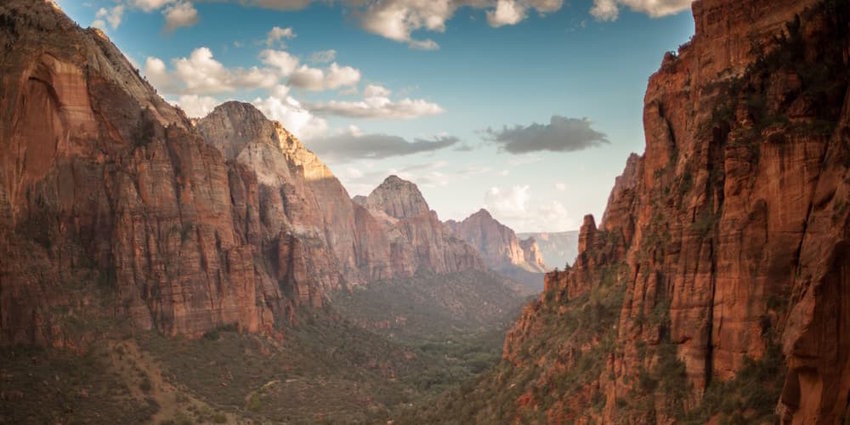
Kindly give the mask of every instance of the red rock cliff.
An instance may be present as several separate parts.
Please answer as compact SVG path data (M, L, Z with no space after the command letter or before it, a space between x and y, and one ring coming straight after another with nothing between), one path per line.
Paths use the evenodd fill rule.
M846 422L850 385L850 250L850 93L848 89L848 3L843 1L701 0L692 5L697 29L692 41L664 59L661 69L649 80L644 113L646 151L642 157L633 156L612 191L604 219L598 228L590 216L584 223L576 265L565 272L549 274L542 299L527 309L505 343L505 358L520 367L552 361L554 366L543 369L535 385L580 373L575 358L586 352L602 357L602 373L587 375L574 392L560 394L546 412L550 423L590 422L671 423L704 410L716 421L723 413L702 395L726 391L725 397L737 401L733 388L760 375L759 391L774 395L768 414L778 405L784 424L834 424ZM551 320L571 320L572 304L598 299L614 280L623 297L609 346L602 332L579 348L567 341L529 359L527 348L554 328ZM762 423L755 415L759 407L746 404L751 394L743 394L737 412L746 423ZM784 366L764 376L754 372L777 356ZM544 400L530 393L517 405L542 407ZM663 375L678 375L679 364L684 381L674 386Z
M327 167L279 124L270 121L249 104L225 103L194 127L181 111L166 103L99 30L81 30L49 2L41 0L11 0L0 5L0 161L0 343L30 343L74 346L88 342L95 334L80 331L126 319L137 327L196 337L219 326L233 324L246 331L276 333L299 305L322 305L326 292L352 284L411 275L421 268L440 273L482 267L472 248L442 235L432 214L418 215L391 227L352 200Z

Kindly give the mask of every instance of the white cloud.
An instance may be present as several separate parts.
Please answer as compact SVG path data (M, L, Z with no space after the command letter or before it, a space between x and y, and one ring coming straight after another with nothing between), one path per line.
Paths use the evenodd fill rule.
M366 86L363 92L364 97L368 98L377 97L388 97L391 93L391 91L383 86L370 84Z
M163 13L165 17L166 24L165 27L166 31L173 31L181 27L187 27L195 25L198 21L198 12L190 2L182 1L173 5L166 7Z
M578 229L579 222L570 215L566 207L560 201L552 200L538 205L534 214L536 224L531 227L538 231L559 231L574 230Z
M336 50L331 49L329 50L317 51L310 55L309 60L311 63L318 64L322 64L334 62L337 54Z
M528 202L530 198L530 185L523 185L521 186L514 186L509 188L491 187L485 195L484 201L485 207L494 215L508 219L515 220L525 218L528 214Z
M174 3L175 0L133 0L132 4L137 8L141 9L146 12L150 12L161 8L169 4Z
M305 139L310 139L325 134L328 128L327 122L323 119L315 116L292 97L287 95L288 90L285 88L277 87L274 94L266 98L257 98L252 103L270 119L278 121L288 130L300 138Z
M434 50L440 47L434 40L414 38L412 34L421 30L441 33L445 31L447 21L453 17L459 7L470 7L487 10L488 21L492 26L513 25L525 19L528 11L532 9L542 14L557 11L563 6L563 0L387 0L375 2L365 2L361 0L347 0L348 4L355 7L362 27L368 31L399 42L407 43L412 49Z
M369 85L364 90L364 99L359 101L338 101L334 100L324 103L311 104L309 108L318 114L333 115L355 118L410 119L425 116L441 114L445 111L437 104L421 99L414 99L406 98L394 101L389 98L391 92L383 86Z
M188 58L180 58L175 61L175 74L185 86L180 90L185 94L209 94L231 92L240 89L273 88L277 83L279 78L272 69L254 67L246 69L242 68L229 69L215 59L211 50L206 47L201 47L194 50Z
M143 73L151 84L158 89L164 91L169 91L172 87L172 81L165 64L162 60L156 57L147 57L143 71Z
M590 12L596 19L603 21L613 21L617 19L619 15L619 6L625 6L634 11L644 13L652 17L661 17L677 13L689 9L691 4L695 0L594 0L594 4Z
M187 95L181 95L175 103L190 117L195 118L200 118L205 116L211 112L220 102L218 99L208 96Z
M368 31L396 41L408 43L412 46L423 45L422 43L437 44L430 40L414 40L411 35L412 32L421 29L425 29L429 31L443 32L445 28L445 23L455 12L457 6L453 0L388 0L390 1L374 2L361 11L361 25Z
M286 39L292 39L296 37L294 30L290 27L282 28L274 26L267 35L266 43L269 47L280 41Z
M538 200L533 197L529 185L518 185L507 188L501 187L491 187L484 196L484 208L488 209L493 216L518 232L531 231L560 231L577 229L578 221L574 219L564 205L556 200Z
M524 19L526 13L525 8L514 1L508 0L499 0L495 9L487 12L486 16L489 24L494 27L498 27L506 25L515 25Z
M361 80L361 74L359 70L348 66L340 66L335 62L324 70L303 65L297 68L289 77L289 82L292 86L309 90L314 91L332 90L337 88L356 85Z
M279 50L272 50L268 49L261 52L260 56L264 64L276 68L282 76L289 76L294 72L299 63L298 59L285 51Z
M125 10L125 6L120 4L109 9L105 8L101 8L96 12L95 19L92 24L93 27L98 28L105 31L108 24L113 30L118 28L122 21L123 14Z

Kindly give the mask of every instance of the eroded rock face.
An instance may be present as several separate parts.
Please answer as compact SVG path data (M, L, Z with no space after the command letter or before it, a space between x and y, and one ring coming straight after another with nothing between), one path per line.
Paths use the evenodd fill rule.
M436 213L430 209L422 194L415 185L396 176L390 176L361 201L375 221L374 225L380 226L390 238L391 256L395 268L397 263L405 269L414 271L422 269L444 273L484 268L481 258L473 247L452 235L451 231L440 221Z
M21 343L81 347L95 338L98 326L126 320L136 327L195 337L223 325L235 325L246 332L265 332L276 336L300 305L322 306L327 291L379 279L409 276L421 268L437 273L482 267L472 247L447 236L433 213L421 214L421 205L404 202L397 204L404 219L390 224L354 202L326 166L292 135L248 104L225 103L194 126L179 109L165 103L100 31L80 29L48 1L10 0L0 5L0 172L0 298L0 344Z
M257 179L240 167L228 166L218 151L199 138L182 112L163 102L101 32L80 29L46 1L10 1L0 5L2 57L0 164L1 247L4 260L0 266L0 326L4 341L62 345L77 345L68 323L94 316L127 317L138 327L196 336L219 325L234 323L247 331L273 330L276 315L282 317L290 305L270 272L259 266L259 233L249 209L236 210L232 200L256 201ZM107 300L107 311L86 311L87 304ZM98 284L95 294L79 288ZM238 186L243 193L235 195L231 187Z
M677 418L672 406L695 409L709 384L733 380L752 358L759 361L780 344L788 372L779 402L785 424L834 424L846 419L850 374L850 306L845 295L850 285L848 254L850 182L850 97L848 90L848 6L846 2L737 0L704 0L693 3L696 36L675 55L668 54L660 71L651 78L645 100L646 151L642 157L633 156L613 189L603 221L598 227L591 216L584 220L576 265L565 272L548 274L543 299L568 301L588 294L615 264L627 267L615 274L625 293L617 329L617 349L611 351L602 374L562 401L588 399L594 391L604 395L604 407L598 414L587 409L578 413L551 412L549 417L564 421L598 420L666 423ZM658 389L639 409L617 398L641 397L642 374L657 370L670 346L692 389L686 400ZM527 310L505 343L505 358L518 365L535 360L522 357L523 341L535 340L540 304Z
M458 223L451 221L446 223L456 235L478 249L488 267L498 270L516 267L534 273L542 273L545 269L542 256L533 237L521 242L513 230L494 219L486 209L482 209Z

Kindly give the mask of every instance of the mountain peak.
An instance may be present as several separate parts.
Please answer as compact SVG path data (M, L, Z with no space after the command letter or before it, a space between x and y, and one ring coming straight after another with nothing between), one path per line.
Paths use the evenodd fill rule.
M400 219L410 217L417 216L429 213L430 209L422 194L416 184L401 178L396 175L390 175L367 197L366 204L368 208L385 212L389 216Z
M489 219L493 219L492 215L491 214L487 209L483 208L482 208L477 211L477 212L473 214L468 218L467 219L475 217L485 218Z

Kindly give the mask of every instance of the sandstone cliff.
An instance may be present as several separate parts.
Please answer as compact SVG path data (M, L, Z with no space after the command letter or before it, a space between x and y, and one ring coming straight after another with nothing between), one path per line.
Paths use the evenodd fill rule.
M456 222L452 220L446 222L446 226L458 237L476 248L487 266L523 284L524 293L537 294L542 289L543 273L546 269L542 255L535 239L531 237L521 241L513 230L494 219L486 209L482 209L460 222Z
M850 94L848 84L850 53L850 14L847 1L698 0L692 5L697 32L688 44L666 56L660 69L649 81L644 110L646 149L642 156L632 156L612 192L601 224L586 216L579 238L579 254L573 267L563 272L547 274L544 295L527 308L506 339L503 365L472 392L452 399L481 400L469 419L505 423L740 423L838 424L847 422L850 387L850 310L848 302L850 251Z
M378 221L385 234L389 235L393 261L406 265L405 268L412 272L419 270L430 270L439 273L446 273L472 269L482 269L484 266L478 252L468 244L452 235L440 220L435 212L431 210L418 188L412 183L395 176L389 176L361 202Z
M520 241L513 230L494 219L486 209L482 209L460 222L450 221L446 223L456 235L478 249L487 265L492 268L498 270L516 267L532 272L539 273L546 270L538 246L533 238Z
M243 331L277 334L299 305L322 305L328 291L375 280L412 276L419 268L438 273L482 267L472 248L445 235L432 213L411 216L391 224L355 203L329 169L279 124L270 121L249 104L226 103L194 126L180 110L164 102L101 31L80 29L48 0L11 0L0 5L0 161L0 321L0 343L30 343L74 347L83 346L117 321L170 334L197 336L223 325L235 325Z

